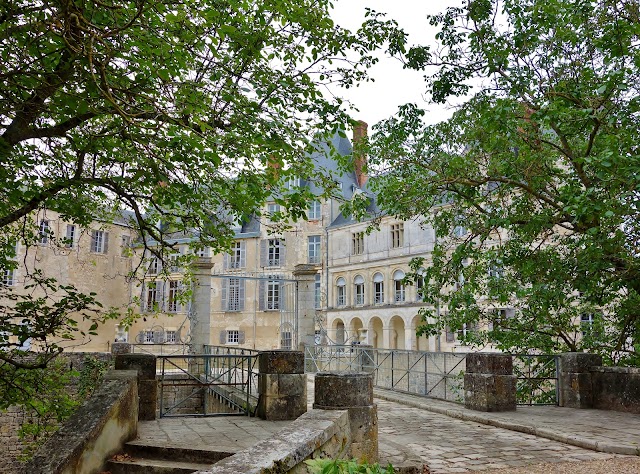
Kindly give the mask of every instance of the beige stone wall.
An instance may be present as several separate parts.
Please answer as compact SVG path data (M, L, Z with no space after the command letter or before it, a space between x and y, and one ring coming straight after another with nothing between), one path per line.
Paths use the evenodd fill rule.
M42 271L45 277L55 278L59 284L74 286L83 293L96 293L96 298L105 308L116 307L123 313L131 298L131 287L126 278L132 268L132 259L122 248L123 235L131 242L134 238L131 229L123 225L94 222L85 229L76 225L73 245L70 249L64 241L69 223L61 218L59 214L53 211L46 211L34 216L37 222L47 219L52 235L48 242L27 247L23 242L18 244L17 259L19 266L15 273L14 291L19 292L25 291L25 285L29 283L29 276L37 269ZM117 321L110 321L100 328L98 336L82 336L78 334L75 341L60 343L68 351L108 351L115 337ZM105 252L94 252L91 248L93 230L108 233L108 245ZM91 323L84 322L79 314L77 318L81 330L87 331Z

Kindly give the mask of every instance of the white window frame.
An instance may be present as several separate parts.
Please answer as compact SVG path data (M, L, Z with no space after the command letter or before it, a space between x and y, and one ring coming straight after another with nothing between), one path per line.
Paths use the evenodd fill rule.
M313 236L308 236L308 263L313 264L317 264L321 263L321 236L317 235Z
M3 272L1 284L2 286L9 287L15 286L16 282L15 273L15 269L4 269Z
M157 301L157 297L158 291L157 284L154 283L146 287L145 298L145 311L150 312L154 311Z
M265 297L266 305L266 310L280 310L280 298L281 284L280 280L275 279L271 279L267 281L266 288L266 299Z
M336 306L341 307L346 306L346 280L340 276L336 282Z
M292 348L293 339L292 337L292 333L289 329L289 331L281 331L280 336L280 341L281 349L286 350L291 350Z
M321 202L318 200L313 200L310 204L310 206L308 212L308 219L311 220L317 220L321 219L322 215L322 209Z
M380 273L376 273L373 278L374 300L374 304L384 304L384 276Z
M97 253L102 254L106 253L106 244L108 237L108 233L102 230L92 230L92 236L91 249L90 249L92 253Z
M65 247L72 249L76 247L77 235L77 226L74 224L67 224L65 240Z
M320 309L322 305L322 300L321 295L322 297L321 288L321 278L320 274L316 274L315 276L314 289L314 304L316 309Z
M267 266L272 267L277 267L281 266L282 254L282 248L281 244L282 240L280 239L268 239L267 244Z
M280 205L275 203L269 203L267 206L267 214L269 218L280 212Z
M229 345L239 345L240 336L240 332L241 331L233 329L235 330L227 330L226 333L226 344Z
M393 275L394 283L394 301L397 303L406 302L406 290L405 286L402 281L405 275L402 270L396 270Z
M227 304L227 311L240 311L240 290L241 282L239 278L228 278Z
M175 330L165 330L165 343L170 344L177 344L177 331Z
M51 236L52 235L51 230L50 221L47 219L41 219L39 227L39 244L44 245L48 244Z
M202 248L198 248L195 253L196 253L196 256L202 258L206 258L210 257L210 247L204 247Z
M180 289L180 282L176 280L169 281L167 296L167 313L177 313L179 308L178 297Z
M365 286L363 276L357 275L354 279L354 303L356 306L360 306L364 305L365 297Z

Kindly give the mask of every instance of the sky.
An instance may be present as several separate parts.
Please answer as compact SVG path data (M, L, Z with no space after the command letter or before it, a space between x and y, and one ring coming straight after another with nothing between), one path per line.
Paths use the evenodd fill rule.
M407 103L414 103L428 111L424 121L434 123L447 119L452 112L450 107L426 103L426 87L422 72L405 70L397 59L386 57L382 54L379 63L371 69L370 74L375 78L375 82L362 83L359 87L347 90L341 89L336 93L347 99L360 110L353 116L368 123L370 127L376 123L395 114L399 105ZM380 12L387 13L387 17L395 19L398 23L409 35L409 44L435 44L434 36L437 31L428 25L427 15L443 12L448 6L459 6L462 0L336 0L334 4L335 8L332 17L338 25L355 30L363 21L366 6Z

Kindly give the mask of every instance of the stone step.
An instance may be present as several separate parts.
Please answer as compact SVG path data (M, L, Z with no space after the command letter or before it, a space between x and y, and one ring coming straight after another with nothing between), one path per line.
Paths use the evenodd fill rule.
M162 460L170 460L184 462L206 463L213 464L236 453L222 450L208 450L197 448L193 448L170 446L160 444L154 445L147 442L143 443L135 441L126 442L123 449L124 453L134 458L146 458Z
M207 470L211 467L212 463L202 463L182 461L176 461L161 459L155 459L128 457L124 455L117 455L107 462L105 471L111 474L190 474L197 471Z

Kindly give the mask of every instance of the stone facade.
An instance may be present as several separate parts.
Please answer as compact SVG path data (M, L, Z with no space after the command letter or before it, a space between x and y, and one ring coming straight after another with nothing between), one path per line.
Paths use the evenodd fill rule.
M304 353L296 351L266 351L259 354L259 366L258 383L259 397L257 409L257 416L269 421L294 420L307 411L307 377L304 371Z

